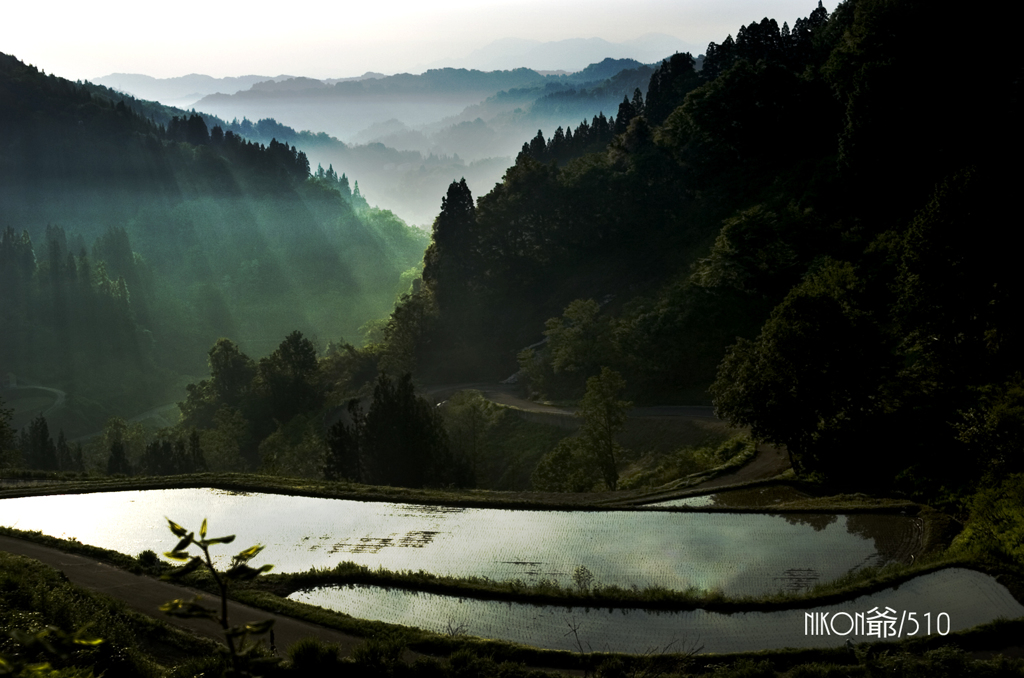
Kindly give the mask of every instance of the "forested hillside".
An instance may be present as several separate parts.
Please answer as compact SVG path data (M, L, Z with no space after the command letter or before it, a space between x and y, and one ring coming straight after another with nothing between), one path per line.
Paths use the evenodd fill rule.
M720 414L789 451L797 470L834 479L933 491L1022 463L1012 445L1024 438L1024 419L1020 415L1020 288L1006 219L1019 171L999 160L1020 151L1020 65L995 47L985 69L945 57L956 20L919 1L847 0L830 15L820 6L791 27L766 18L709 47L700 72L689 55L675 55L652 75L647 96L622 103L607 147L594 154L574 140L593 134L593 125L529 143L499 185L475 201L465 183L452 183L435 223L420 290L397 307L376 350L382 365L413 367L425 380L504 378L521 368L534 393L578 399L587 379L609 366L625 376L632 399L644 403L714 401ZM938 467L938 449L961 453L964 465ZM969 96L949 96L952 83L976 83Z
M325 345L358 335L360 326L389 312L398 293L408 290L410 279L401 275L419 265L426 239L389 212L369 208L333 170L312 177L306 155L283 143L256 144L216 125L211 130L200 115L180 116L158 125L136 101L127 104L107 89L72 83L3 55L0 59L0 294L0 369L71 393L68 424L81 432L98 429L109 413L130 414L169 399L167 388L187 375L203 371L206 351L219 336L231 336L258 353L268 353L288 334L298 329Z
M341 453L364 432L358 401L340 414L349 397L387 396L386 375L444 384L518 376L536 396L572 401L583 396L589 380L612 370L625 379L625 397L638 404L715 404L720 414L787 450L797 472L863 487L875 485L935 496L1018 469L1023 428L1018 310L1021 297L1007 217L1018 172L1001 160L1020 151L1020 67L996 48L986 69L943 57L953 20L916 1L847 0L830 15L820 5L792 27L764 18L709 46L701 70L689 54L672 55L612 114L526 142L501 183L476 200L465 180L452 182L441 202L419 282L412 284L423 242L388 213L370 211L330 166L311 175L302 152L275 141L262 147L189 115L160 126L111 99L5 60L3 185L8 230L4 236L5 314L4 357L35 376L139 403L140 383L189 370L207 354L211 379L190 386L179 437L195 426L216 467L321 468L324 416L341 423L330 445ZM325 343L389 312L401 291L406 291L386 322L369 324L369 346ZM972 96L948 97L949 82L976 83ZM433 432L438 423L411 401L403 406ZM955 453L964 462L952 466L936 450ZM18 235L27 223L37 235Z

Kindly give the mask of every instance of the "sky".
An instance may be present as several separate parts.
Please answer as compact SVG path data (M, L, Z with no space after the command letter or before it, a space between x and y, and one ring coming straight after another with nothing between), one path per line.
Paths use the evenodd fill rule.
M806 16L817 6L816 0L631 0L558 0L435 0L429 3L404 1L346 3L339 0L287 3L258 0L238 5L174 3L141 3L136 0L97 0L93 2L7 3L0 26L0 50L46 71L72 80L96 78L113 73L142 73L159 78L201 73L216 77L289 74L318 78L354 77L370 70L390 74L401 72L417 73L450 59L455 60L498 39L511 37L542 41L598 37L613 42L626 42L653 33L666 34L702 48L735 32L739 26L769 16L781 23ZM830 0L823 5L831 13L839 0Z

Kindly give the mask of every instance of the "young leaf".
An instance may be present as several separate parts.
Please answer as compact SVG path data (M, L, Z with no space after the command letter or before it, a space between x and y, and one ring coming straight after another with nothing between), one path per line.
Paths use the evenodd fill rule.
M204 540L204 544L208 546L216 544L227 544L233 542L235 538L235 535L232 535L219 538L213 538L208 540Z
M181 539L173 550L178 552L183 551L189 547L194 541L194 533L189 533Z
M264 547L261 545L254 545L236 555L234 559L238 562L246 562L254 557L262 551Z
M182 538L188 533L184 528L172 521L168 518L170 529L175 536Z

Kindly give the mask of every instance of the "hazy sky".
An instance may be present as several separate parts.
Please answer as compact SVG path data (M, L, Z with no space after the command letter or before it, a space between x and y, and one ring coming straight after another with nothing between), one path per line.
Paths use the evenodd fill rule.
M101 0L71 3L5 3L0 29L0 50L57 75L72 79L90 79L117 72L169 77L198 72L218 77L252 74L268 75L289 74L321 78L354 76L370 70L387 73L420 71L434 62L463 57L497 39L511 37L543 41L597 37L613 42L632 40L651 33L664 33L704 48L710 40L719 41L742 25L766 16L792 24L796 18L807 16L817 5L816 0L634 0L504 1L494 0L435 0L429 3L392 0L348 3L340 0L286 3L258 0L245 3L218 5L175 2L141 3L136 0ZM830 0L823 5L831 12L839 0Z

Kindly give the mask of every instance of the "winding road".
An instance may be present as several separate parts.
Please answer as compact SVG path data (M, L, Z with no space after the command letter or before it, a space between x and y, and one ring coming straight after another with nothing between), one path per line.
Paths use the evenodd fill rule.
M527 412L567 416L574 416L574 410L556 406L537 403L521 397L516 392L520 390L516 385L488 382L478 382L450 385L429 386L423 389L421 393L433 399L435 403L443 401L460 390L477 390L486 400ZM630 417L679 417L718 420L712 406L655 406L631 408Z
M22 384L8 385L0 389L0 395L8 401L10 392L41 391L54 397L54 403L40 412L41 416L48 417L65 406L67 394L63 391L58 389L27 383Z

